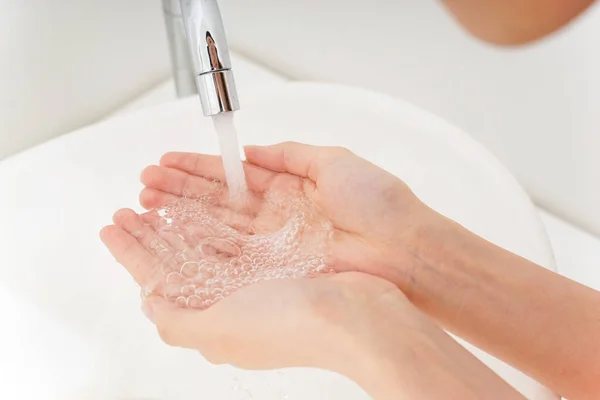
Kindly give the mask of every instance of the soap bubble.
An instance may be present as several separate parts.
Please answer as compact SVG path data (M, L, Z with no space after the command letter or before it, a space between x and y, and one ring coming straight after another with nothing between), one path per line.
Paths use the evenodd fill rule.
M259 209L250 209L250 206L230 208L223 201L222 186L216 185L211 192L197 199L184 198L155 211L158 221L154 224L156 233L149 246L159 262L149 283L143 289L143 297L151 293L160 295L182 308L205 309L242 288L264 280L313 278L333 271L326 263L328 249L333 237L332 224L319 213L317 207L301 193L284 193L268 192L261 199L249 192L246 204L260 204Z

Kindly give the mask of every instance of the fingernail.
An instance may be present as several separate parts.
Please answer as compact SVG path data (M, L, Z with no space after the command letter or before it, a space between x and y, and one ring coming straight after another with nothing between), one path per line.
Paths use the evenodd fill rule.
M146 302L142 304L142 310L145 315L150 321L154 323L154 310L152 305Z

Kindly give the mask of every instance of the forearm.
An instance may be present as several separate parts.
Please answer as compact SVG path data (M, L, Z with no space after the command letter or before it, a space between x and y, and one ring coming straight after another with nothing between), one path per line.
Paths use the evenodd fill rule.
M461 398L466 400L483 398L504 400L523 399L521 395L426 317L420 314L414 318L422 320L416 330L406 330L407 313L395 314L402 317L402 321L394 321L395 316L380 317L379 321L371 324L369 337L361 342L355 347L362 356L360 362L353 363L350 370L346 374L360 385L376 400Z
M565 25L588 7L595 0L443 0L443 2L463 25L476 36L484 40L498 44L522 44L543 37Z
M420 230L411 249L415 264L404 282L398 282L400 287L419 308L434 318L444 327L491 354L506 361L564 396L575 399L600 397L600 293L551 272L489 243L449 220L440 218Z

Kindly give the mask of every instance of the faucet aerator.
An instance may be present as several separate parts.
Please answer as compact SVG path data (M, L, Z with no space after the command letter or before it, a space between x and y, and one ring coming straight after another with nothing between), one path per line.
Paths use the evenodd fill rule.
M223 23L217 0L163 0L163 6L167 28L173 70L178 96L182 97L197 93L200 99L205 117L212 116L223 113L239 110L239 102Z

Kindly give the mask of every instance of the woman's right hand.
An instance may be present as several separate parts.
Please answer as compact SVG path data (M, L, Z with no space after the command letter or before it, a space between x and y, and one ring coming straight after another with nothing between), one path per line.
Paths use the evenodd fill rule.
M411 250L418 245L419 226L438 215L422 203L400 179L345 149L334 147L319 147L296 143L284 143L266 147L247 147L245 169L249 189L259 193L292 188L303 193L316 204L325 217L332 222L335 229L334 240L330 250L332 266L339 272L354 271L372 274L398 284L408 276L408 272L416 263ZM188 153L169 153L162 157L160 165L146 168L142 175L142 181L146 187L140 195L140 203L147 209L158 208L182 196L200 196L210 189L209 183L214 180L224 181L224 173L220 157ZM260 209L260 203L254 207Z

